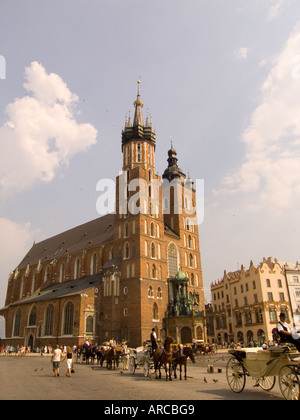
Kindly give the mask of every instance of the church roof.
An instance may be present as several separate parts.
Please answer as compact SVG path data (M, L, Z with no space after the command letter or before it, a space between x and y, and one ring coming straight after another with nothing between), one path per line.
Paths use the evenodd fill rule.
M25 268L29 263L29 266L35 265L41 262L51 261L60 257L107 242L114 240L114 214L108 214L108 215L101 217L71 229L33 245L27 254L17 267L19 270Z
M19 301L13 303L11 306L32 303L70 296L72 296L81 293L97 286L102 283L102 274L96 274L87 277L60 283L55 283L45 289L41 290L39 289L33 294L28 297L26 297Z

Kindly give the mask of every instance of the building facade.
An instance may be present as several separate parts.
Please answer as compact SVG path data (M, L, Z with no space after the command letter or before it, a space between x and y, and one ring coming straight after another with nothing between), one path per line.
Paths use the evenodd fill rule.
M204 296L196 208L196 194L192 180L187 178L179 167L176 151L172 146L168 153L168 165L162 179L156 172L155 163L156 134L148 117L144 123L139 86L135 107L134 119L126 118L121 143L123 160L122 171L116 179L116 208L114 214L109 214L48 239L33 246L15 270L9 276L5 306L0 312L5 317L6 325L6 341L13 345L29 345L34 348L52 344L80 344L87 339L96 343L102 343L114 336L116 340L127 340L131 346L138 346L150 336L151 329L155 327L159 337L166 335L169 299L169 278L174 278L181 267L185 274L187 295L191 298L197 311L190 315L197 315L197 331L204 330ZM176 338L187 337L193 337L196 332L193 316L188 316L182 324Z
M293 324L294 327L300 328L300 265L297 261L297 263L285 262L287 263L281 263L284 269L288 288L292 314Z
M292 327L292 314L284 269L276 259L269 258L264 260L257 267L251 262L248 271L242 266L239 271L228 273L225 271L222 279L211 284L213 318L214 324L212 331L214 335L208 337L210 341L216 342L220 344L233 342L238 343L243 343L246 347L255 343L259 345L273 341L273 336L272 331L278 323L280 311L286 313L287 317L287 321Z

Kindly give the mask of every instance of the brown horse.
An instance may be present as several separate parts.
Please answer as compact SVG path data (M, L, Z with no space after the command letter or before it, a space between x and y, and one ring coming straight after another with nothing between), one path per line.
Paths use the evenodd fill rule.
M153 357L154 364L156 376L156 379L161 379L161 366L165 366L166 378L166 382L168 379L172 381L171 375L172 363L172 354L171 345L173 342L173 338L171 337L167 337L164 343L164 348L162 349L157 349L154 354ZM157 368L159 371L159 376L158 378L157 372Z
M173 362L172 362L174 373L174 377L176 380L177 376L176 371L178 364L180 367L180 380L182 380L182 366L184 366L185 372L185 378L183 379L187 380L187 359L190 358L194 364L195 360L192 349L191 347L183 347L182 351L180 350L177 351L173 353Z
M107 368L112 369L114 363L114 371L115 369L117 364L117 368L119 365L119 355L114 348L111 348L106 351L104 356L107 363Z

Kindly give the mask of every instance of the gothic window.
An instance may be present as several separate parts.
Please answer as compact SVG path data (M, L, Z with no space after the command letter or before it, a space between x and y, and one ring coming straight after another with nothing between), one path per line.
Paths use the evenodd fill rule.
M75 262L74 277L74 279L78 279L80 276L80 260L78 257Z
M54 312L54 307L51 303L47 308L46 310L45 331L45 336L51 336L53 333Z
M194 266L194 259L192 254L190 254L189 259L189 265L192 269Z
M153 294L153 290L152 286L149 286L148 292L148 296L149 298L153 298L154 297Z
M139 142L137 145L137 162L141 162L141 145Z
M35 326L36 324L36 306L35 306L31 309L29 317L28 326Z
M63 282L64 281L65 273L65 263L62 263L61 268L60 266L60 271L59 282Z
M96 274L97 270L97 254L93 254L93 256L91 262L91 275Z
M156 279L157 275L157 272L156 267L153 263L152 270L152 278L155 279Z
M151 229L149 230L151 230L150 234L153 238L155 235L155 226L153 222L152 222L150 226Z
M178 253L176 245L174 243L170 243L168 247L168 276L171 277L175 277L178 271Z
M162 292L161 288L158 288L157 294L157 298L160 299L162 299Z
M65 335L69 335L73 334L74 313L74 306L72 302L70 302L66 305L65 309L64 318L64 323L63 334Z
M124 236L126 239L129 235L129 227L128 223L125 223L124 228Z
M153 320L158 320L159 318L158 310L158 306L157 303L154 303L153 308Z
M128 242L126 242L124 246L124 258L126 259L130 258L130 247Z
M50 268L48 265L45 271L44 280L45 283L50 280Z
M155 243L152 242L151 245L151 256L152 258L156 258L156 248Z
M21 309L19 308L16 312L14 321L14 325L13 336L17 337L20 336L20 332L21 314Z

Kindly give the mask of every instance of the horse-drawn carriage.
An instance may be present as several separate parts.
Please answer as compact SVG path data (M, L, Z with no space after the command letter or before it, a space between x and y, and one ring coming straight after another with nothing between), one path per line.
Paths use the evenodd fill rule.
M276 377L278 377L280 390L283 396L286 400L299 400L300 396L300 355L297 353L292 353L289 346L283 347L271 347L267 349L257 348L246 348L238 350L232 350L228 352L233 355L229 360L227 365L226 372L227 379L229 386L234 392L239 393L244 390L247 375L256 379L256 386L260 386L264 390L269 391L274 388L276 381Z
M133 375L138 367L142 367L143 368L144 376L147 377L151 374L155 372L154 367L154 362L151 353L151 349L150 347L144 348L145 347L140 347L136 349L131 349L130 358L130 373Z

